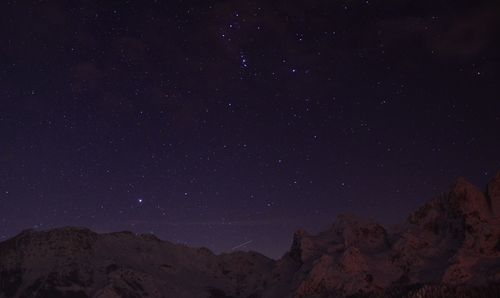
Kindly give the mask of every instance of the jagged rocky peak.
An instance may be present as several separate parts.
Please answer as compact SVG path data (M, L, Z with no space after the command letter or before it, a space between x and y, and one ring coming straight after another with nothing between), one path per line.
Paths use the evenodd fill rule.
M416 224L437 232L441 225L447 226L452 220L463 220L472 216L478 217L483 219L492 218L492 210L487 196L478 188L472 184L465 178L458 178L452 186L451 190L438 196L421 207L416 211L410 214L407 222L411 224Z
M488 200L494 217L500 217L500 170L496 175L494 179L492 179L488 185L487 190L487 194Z
M481 218L487 218L491 217L491 210L487 199L483 192L480 189L473 185L464 178L458 178L450 194L450 203L452 207L456 208L461 211L465 215L474 213L478 214Z
M303 229L300 229L295 232L293 236L293 240L291 248L288 254L294 261L301 263L305 262L311 257L314 250L314 245L310 235Z
M386 248L388 244L387 232L385 228L379 224L371 220L364 219L352 214L343 214L338 216L336 220L328 233L334 233L339 239L347 247L355 246L363 251L365 250L382 249Z
M331 227L325 231L315 235L310 235L304 230L297 230L294 234L292 246L289 255L295 260L301 263L305 263L309 260L314 259L326 253L330 254L339 253L351 248L365 252L381 250L386 249L389 244L387 232L384 227L371 220L366 220L351 214L340 214Z

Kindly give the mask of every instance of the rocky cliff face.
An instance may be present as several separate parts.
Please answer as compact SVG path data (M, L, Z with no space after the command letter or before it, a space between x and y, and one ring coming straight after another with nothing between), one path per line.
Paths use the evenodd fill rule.
M390 232L377 223L348 215L340 215L329 229L317 235L311 235L302 230L295 232L291 249L280 260L274 261L257 253L245 252L217 255L204 248L192 248L159 240L151 235L136 235L129 232L98 234L86 229L66 228L47 231L26 231L7 241L0 243L0 297L264 297L438 297L500 297L500 173L489 184L484 192L460 178L449 192L435 198L410 215L406 221Z
M301 231L295 234L291 251L280 260L274 270L275 276L280 276L276 283L291 286L292 297L320 297L362 295L372 295L390 296L391 291L397 297L408 295L421 295L419 291L422 285L427 285L427 292L449 291L450 298L460 294L459 290L489 288L483 291L498 291L500 282L500 219L494 207L500 205L500 175L497 175L484 193L461 177L450 191L435 198L410 215L395 231L388 231L378 224L351 216L340 216L329 230L314 236ZM494 292L493 297L500 293Z
M492 212L495 217L500 217L500 171L493 180L488 184L486 195L487 193L488 202L491 208Z

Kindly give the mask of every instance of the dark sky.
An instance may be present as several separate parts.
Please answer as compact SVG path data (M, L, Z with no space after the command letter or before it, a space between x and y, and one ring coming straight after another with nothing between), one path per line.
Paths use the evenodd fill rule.
M294 230L300 227L315 233L331 224L339 213L354 213L388 224L403 220L409 212L448 187L460 175L483 187L500 167L500 7L497 1L418 0L356 1L267 1L1 1L0 11L0 241L27 228L49 228L63 226L85 226L100 232L129 230L140 233L152 232L162 239L225 251L248 241L242 248L256 250L276 258L289 248Z

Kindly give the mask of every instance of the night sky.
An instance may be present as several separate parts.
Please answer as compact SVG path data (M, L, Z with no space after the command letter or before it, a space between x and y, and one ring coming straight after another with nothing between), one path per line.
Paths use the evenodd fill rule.
M294 230L301 228L315 233L329 226L339 213L353 213L388 224L403 220L409 212L444 190L460 175L483 187L500 167L500 6L497 1L416 0L358 1L319 0L315 1L256 0L252 1L115 1L1 1L0 11L0 241L29 228L46 229L64 226L84 226L99 232L130 230L137 233L155 233L159 238L193 246L205 246L219 253L240 246L277 258L289 248Z

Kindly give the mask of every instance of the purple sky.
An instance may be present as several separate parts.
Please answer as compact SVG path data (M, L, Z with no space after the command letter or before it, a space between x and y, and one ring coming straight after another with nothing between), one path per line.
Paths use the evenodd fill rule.
M500 167L500 41L500 6L489 1L331 1L178 1L4 1L0 6L0 241L29 228L49 228L63 226L86 226L99 232L129 230L140 233L152 232L163 239L225 252L248 241L243 247L277 258L289 248L294 230L301 228L314 232L328 227L339 213L354 213L388 224L403 220L409 212L444 190L460 175L483 187Z

